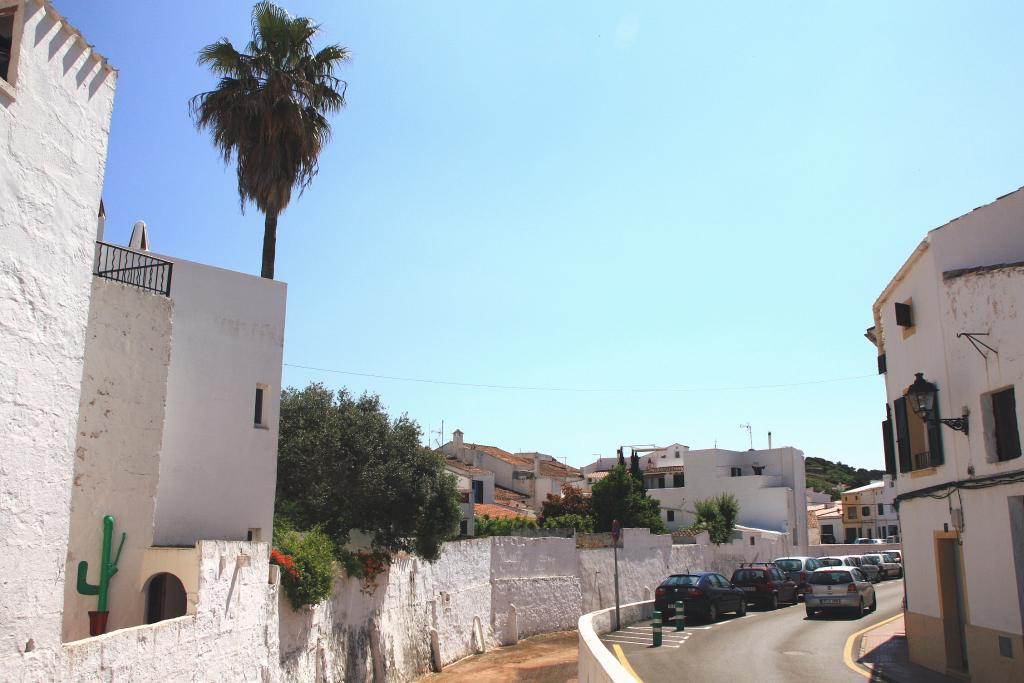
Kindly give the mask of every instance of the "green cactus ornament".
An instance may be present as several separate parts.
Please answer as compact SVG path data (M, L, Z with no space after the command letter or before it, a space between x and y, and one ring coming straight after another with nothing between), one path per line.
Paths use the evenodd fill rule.
M103 539L99 578L98 584L91 584L87 582L88 561L80 561L78 566L77 583L77 591L84 595L98 595L98 612L107 612L109 582L112 576L118 572L117 564L126 539L126 533L122 532L119 548L113 562L110 561L111 545L115 520L113 516L108 515L103 518Z

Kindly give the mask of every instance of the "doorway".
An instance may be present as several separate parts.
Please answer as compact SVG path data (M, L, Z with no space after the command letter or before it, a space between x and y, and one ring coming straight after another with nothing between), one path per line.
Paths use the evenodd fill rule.
M149 624L186 615L187 611L187 596L183 585L177 577L169 573L159 573L149 579L146 591L146 623Z
M940 603L947 668L964 672L968 671L965 627L966 623L966 602L964 592L963 562L959 539L955 538L936 538L936 553L940 594Z

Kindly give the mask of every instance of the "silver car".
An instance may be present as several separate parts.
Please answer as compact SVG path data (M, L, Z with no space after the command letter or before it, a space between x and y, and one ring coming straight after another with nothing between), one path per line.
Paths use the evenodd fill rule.
M901 568L899 564L889 559L886 559L886 554L878 553L876 554L866 554L861 556L865 567L869 564L879 568L881 579L892 578L899 578L901 574ZM888 557L893 558L890 554Z
M814 571L809 578L810 591L805 594L805 608L808 619L813 619L820 612L835 610L854 610L860 618L878 607L874 587L863 572L858 567L839 566L821 567Z

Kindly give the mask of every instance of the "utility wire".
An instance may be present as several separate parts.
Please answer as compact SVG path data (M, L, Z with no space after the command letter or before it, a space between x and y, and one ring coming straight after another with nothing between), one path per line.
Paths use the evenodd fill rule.
M463 382L398 376L316 367L290 363L282 363L287 367L314 371L376 379L461 387L523 391L587 393L643 393L672 392L679 393L770 389L794 387L859 380L877 376L874 374L814 380L791 383L738 386L703 387L576 387L530 386L507 385Z

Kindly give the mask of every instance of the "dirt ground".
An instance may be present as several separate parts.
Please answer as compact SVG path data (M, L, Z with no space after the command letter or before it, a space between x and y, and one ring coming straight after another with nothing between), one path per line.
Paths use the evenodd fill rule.
M418 680L422 683L576 683L577 670L578 636L576 630L542 635L524 640L514 646L498 648L477 656L467 658L445 668L443 672L431 674Z

